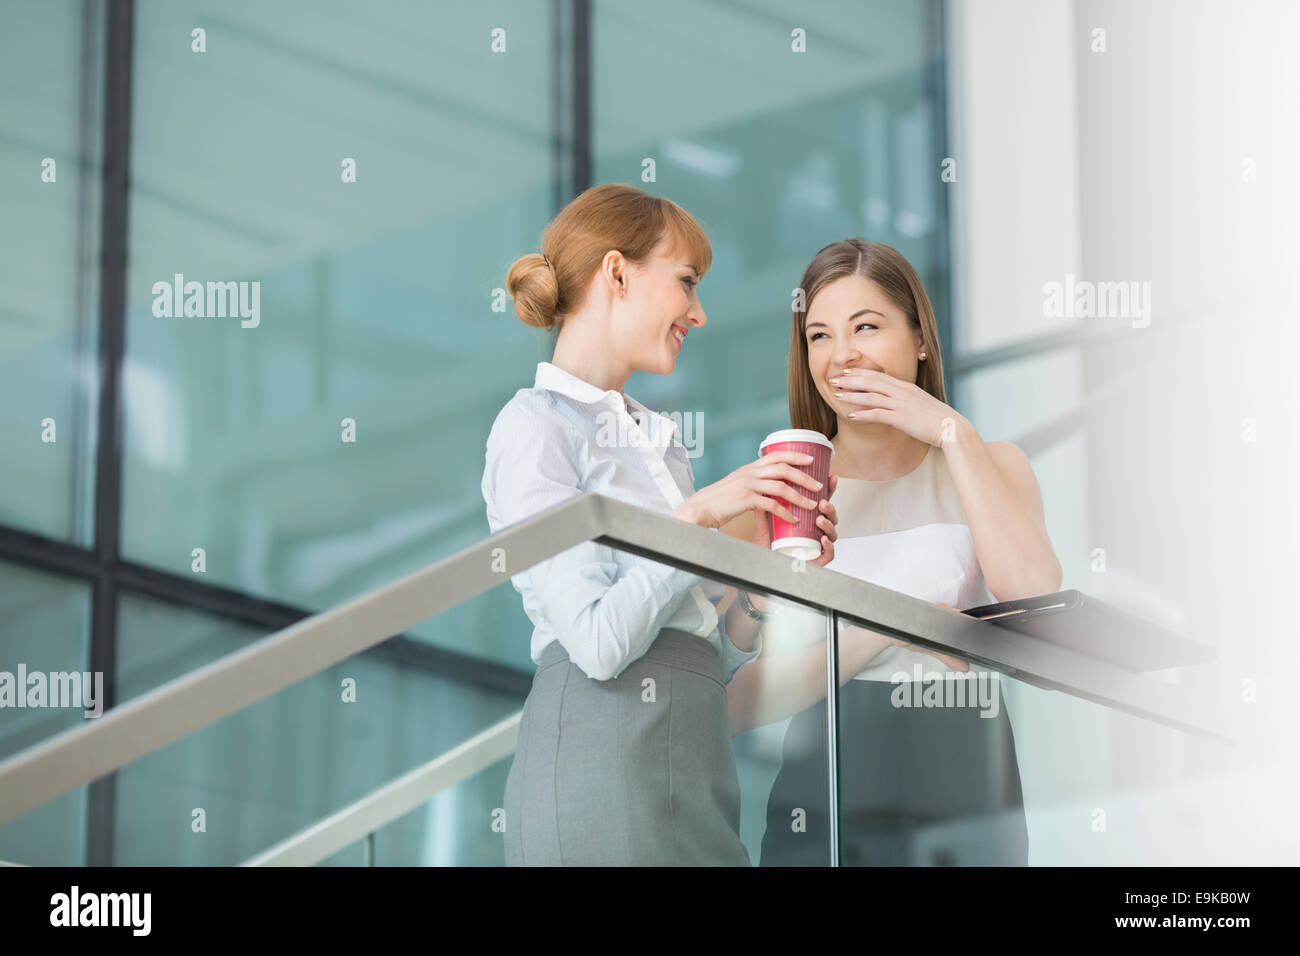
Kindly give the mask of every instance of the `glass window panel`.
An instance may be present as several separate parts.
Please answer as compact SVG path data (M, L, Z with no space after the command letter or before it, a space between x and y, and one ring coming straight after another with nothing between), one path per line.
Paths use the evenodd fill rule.
M628 391L656 410L701 413L707 453L693 463L698 487L757 457L758 441L788 422L787 381L792 292L816 251L831 241L857 236L894 245L914 265L945 322L948 278L941 252L946 241L938 162L941 116L934 80L937 5L884 2L820 4L801 10L796 23L806 31L806 53L795 52L788 9L774 2L719 6L675 1L648 6L603 1L592 4L593 145L596 182L624 181L676 201L700 220L713 245L713 267L699 288L709 325L691 336L671 377L634 372ZM645 180L646 160L654 160L654 181ZM667 69L663 50L675 51Z
M1091 571L1090 483L1087 429L1080 424L1072 431L1044 433L1042 438L1035 438L1038 432L1072 412L1083 398L1083 379L1078 349L1066 349L983 367L955 377L953 406L972 422L985 442L1008 441L1019 444L1028 455L1042 494L1045 518L1052 544L1063 567L1063 588L1078 588L1098 596L1099 576Z
M1032 430L1046 425L1074 410L1084 398L1084 381L1078 348L1054 350L978 368L954 377L955 408L974 423L984 441L1016 441Z
M93 523L100 232L102 17L106 5L65 0L7 6L5 28L0 30L0 205L4 218L5 254L0 259L0 445L0 523L79 544L89 544Z
M552 6L529 2L451 6L409 1L329 10L303 2L144 2L136 7L127 353L124 375L123 551L132 559L188 576L195 548L205 549L205 581L318 609L392 580L482 538L486 531L481 481L483 442L498 411L539 359L539 338L509 313L492 308L508 262L534 245L552 210ZM154 283L172 284L176 275L204 284L202 316L156 316ZM237 283L251 317L253 283L259 283L258 319L207 314L206 283ZM488 656L518 655L518 636L495 622L487 603L477 632ZM421 625L423 638L452 645L462 638L451 619ZM506 28L506 54L491 50L494 27ZM192 52L191 30L206 29L206 53Z
M1047 308L1044 285L1082 279L1131 278L1092 274L1093 249L1082 249L1082 222L1096 218L1094 199L1082 206L1079 184L1093 179L1090 165L1081 170L1081 157L1118 139L1111 131L1093 137L1096 147L1085 144L1078 77L1088 59L1077 55L1076 10L1071 4L1020 3L999 7L994 15L977 4L949 4L951 154L957 161L957 180L948 187L954 227L955 284L959 290L960 313L952 334L958 351L965 354L1009 344L1023 338L1059 332L1078 323L1071 307Z

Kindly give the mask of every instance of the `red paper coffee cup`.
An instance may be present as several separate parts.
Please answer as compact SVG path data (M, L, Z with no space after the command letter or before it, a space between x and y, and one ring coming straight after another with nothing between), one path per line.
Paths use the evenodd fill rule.
M817 491L798 485L792 485L799 493L818 501L829 494L830 462L834 447L826 436L813 430L797 429L784 429L768 435L759 446L760 457L779 451L792 451L814 456L811 464L794 466L823 484L821 490ZM775 514L768 513L772 549L802 560L813 560L820 556L822 531L816 525L819 509L806 509L784 498L777 498L779 502L796 516L794 524Z

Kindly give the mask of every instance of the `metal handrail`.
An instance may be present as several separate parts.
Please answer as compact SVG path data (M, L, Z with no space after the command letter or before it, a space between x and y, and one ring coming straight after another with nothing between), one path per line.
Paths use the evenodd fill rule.
M1221 702L1194 700L1185 688L1126 671L1116 665L1034 639L825 568L800 565L735 538L595 493L587 493L530 517L421 570L309 618L116 707L99 718L36 745L0 763L0 824L180 739L498 585L509 577L588 540L611 546L731 584L758 589L927 648L953 654L1039 686L1056 689L1183 730L1231 740L1244 737L1244 717L1228 698Z

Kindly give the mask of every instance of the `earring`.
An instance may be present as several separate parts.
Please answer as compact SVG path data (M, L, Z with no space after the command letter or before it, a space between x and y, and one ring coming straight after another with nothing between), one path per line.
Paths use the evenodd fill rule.
M922 351L919 356L919 360L923 360L927 357L924 351Z

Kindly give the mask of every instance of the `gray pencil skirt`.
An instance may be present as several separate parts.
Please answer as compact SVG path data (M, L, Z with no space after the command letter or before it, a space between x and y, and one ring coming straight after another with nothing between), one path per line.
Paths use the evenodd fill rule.
M727 696L716 650L696 635L664 628L646 653L611 681L594 681L573 664L558 641L545 648L523 711L517 748L504 791L506 865L593 865L597 866L750 865L749 855L739 836L740 791L727 714Z

